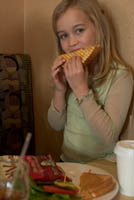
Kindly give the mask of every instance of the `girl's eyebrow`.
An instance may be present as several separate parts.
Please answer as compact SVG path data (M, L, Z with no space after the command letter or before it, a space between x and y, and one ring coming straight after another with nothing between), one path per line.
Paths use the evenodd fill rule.
M60 34L66 32L64 31L60 30L62 31L58 31L55 33Z
M74 28L77 28L75 27L86 25L83 23L78 24L74 25Z
M86 25L83 23L79 24L77 24L73 26L73 29L78 27L81 26ZM63 33L67 31L62 30L58 30L60 31L57 31L57 34Z

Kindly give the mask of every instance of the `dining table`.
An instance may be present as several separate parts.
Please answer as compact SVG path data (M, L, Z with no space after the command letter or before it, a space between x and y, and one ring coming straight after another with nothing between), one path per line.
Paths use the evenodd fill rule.
M85 163L90 166L95 167L104 171L112 175L119 185L119 183L117 173L117 165L116 161L114 162L110 162L112 161L104 159L102 160L94 160L88 163ZM120 193L120 188L118 192L117 192L116 196L114 196L112 200L134 200L134 197L129 197L124 195ZM7 159L8 156L3 156L5 159ZM61 162L59 163L64 164L64 161L63 163ZM104 200L108 200L110 199L106 199Z
M117 164L116 162L112 162L108 160L95 160L93 161L92 161L88 164L90 165L101 169L104 170L112 175L117 181L119 184L118 180L117 171ZM134 200L134 197L129 197L124 195L120 193L120 188L117 194L113 199L114 200Z

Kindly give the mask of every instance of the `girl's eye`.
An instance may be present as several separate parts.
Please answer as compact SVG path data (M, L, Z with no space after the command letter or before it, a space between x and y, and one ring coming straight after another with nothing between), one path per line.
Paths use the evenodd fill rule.
M68 35L66 33L64 34L59 35L59 39L63 39L67 38Z
M77 28L75 32L78 34L82 33L84 30L84 28L78 28L78 30Z

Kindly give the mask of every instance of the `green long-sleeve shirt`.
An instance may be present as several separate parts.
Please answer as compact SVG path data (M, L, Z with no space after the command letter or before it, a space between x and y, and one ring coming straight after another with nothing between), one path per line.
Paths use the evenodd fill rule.
M90 89L89 94L85 97L81 103L78 102L73 92L70 93L67 99L66 108L61 112L56 111L52 103L49 109L48 114L48 120L51 126L57 130L60 130L64 128L64 139L62 147L62 153L61 157L64 161L87 162L93 159L103 158L107 156L112 153L115 143L118 139L120 133L126 118L128 110L132 96L133 88L133 81L132 74L126 70L120 65L116 74L115 70L111 70L103 84L97 86Z

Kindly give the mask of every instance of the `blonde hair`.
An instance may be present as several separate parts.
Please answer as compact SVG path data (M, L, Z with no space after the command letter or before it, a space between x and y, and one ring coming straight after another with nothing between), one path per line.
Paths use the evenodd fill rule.
M96 43L101 45L101 51L98 58L98 63L100 68L99 72L95 78L96 79L104 78L110 70L111 68L111 63L114 61L121 64L127 66L125 67L129 67L119 54L116 48L114 34L113 28L110 24L108 20L108 18L100 6L97 0L63 0L58 4L53 13L52 19L53 21L53 29L56 36L57 37L58 49L59 54L63 53L63 51L61 47L60 42L57 35L56 27L56 23L57 21L64 12L69 8L76 7L82 10L87 15L94 25L96 30Z

